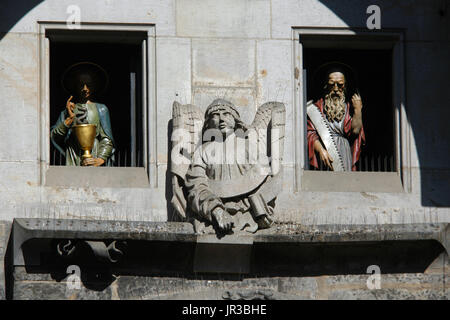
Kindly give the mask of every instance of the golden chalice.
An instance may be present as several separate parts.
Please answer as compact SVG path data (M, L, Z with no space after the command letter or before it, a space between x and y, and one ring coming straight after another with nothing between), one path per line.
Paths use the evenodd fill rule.
M81 148L84 152L81 159L92 158L91 151L93 147L96 135L96 125L94 124L79 124L72 127L73 130Z

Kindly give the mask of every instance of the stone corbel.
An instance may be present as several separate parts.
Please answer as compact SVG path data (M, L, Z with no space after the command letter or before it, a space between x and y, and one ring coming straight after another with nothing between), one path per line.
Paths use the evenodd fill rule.
M66 239L59 242L56 248L58 255L64 258L70 258L74 256L75 251L80 250L87 247L91 250L97 260L101 262L108 263L116 263L121 260L124 254L126 247L126 241L113 241L108 245L103 241L96 241L78 240Z

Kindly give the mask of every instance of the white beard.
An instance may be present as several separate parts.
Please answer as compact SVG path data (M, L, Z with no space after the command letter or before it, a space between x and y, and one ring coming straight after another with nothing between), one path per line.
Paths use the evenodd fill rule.
M342 94L342 96L338 97L337 96L331 97L331 94L326 94L324 100L324 111L327 117L330 122L333 121L340 122L343 118L345 114L346 108L345 98L345 94Z

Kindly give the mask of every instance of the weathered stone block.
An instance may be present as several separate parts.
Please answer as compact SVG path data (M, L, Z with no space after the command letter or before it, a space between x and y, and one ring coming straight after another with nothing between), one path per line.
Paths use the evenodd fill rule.
M278 292L279 278L248 278L244 279L236 278L230 278L230 276L211 275L211 276L194 275L193 277L176 278L170 277L138 277L120 276L115 283L119 298L123 300L146 299L171 299L218 300L240 296L252 296L261 295L258 293L266 293L274 298L282 298L291 297L292 295Z
M168 144L170 140L169 131L169 122L172 117L172 105L175 100L183 104L191 103L191 42L189 39L173 38L158 38L156 43L157 53L156 61L158 61L157 66L157 119L157 141L158 153L157 160L158 164L168 162Z
M162 296L175 293L183 290L184 288L189 291L189 286L186 285L186 280L182 278L163 278L141 277L121 276L116 281L117 291L120 299L125 300L148 299L155 299L162 295Z
M54 1L44 1L37 6L24 13L24 17L12 28L12 32L36 32L36 21L65 21L75 13L77 9L73 9L68 13L69 5L76 5L79 9L81 22L123 23L154 23L158 25L157 34L164 36L175 36L175 0L169 0L165 1L153 0L143 2L139 0L133 0L125 2L120 2L109 0L98 2L92 2L88 0L80 0L75 3L71 3ZM4 24L0 24L0 31L7 31L8 25ZM13 6L7 9L14 10L19 10ZM102 12L101 18L97 13Z
M272 38L291 39L292 35L292 27L297 26L322 26L345 27L346 23L343 21L324 4L319 1L313 0L300 1L294 0L276 0L272 2Z
M303 278L297 277L287 277L285 278L280 278L279 283L279 291L283 293L294 294L305 299L318 299L318 288L317 279L312 277L307 277Z
M292 78L293 72L291 63L286 63L292 59L292 41L278 40L266 40L262 41L257 41L257 106L269 101L278 101L284 103L286 108L285 144L284 153L284 161L287 163L293 163L295 159L294 136L294 113L292 99Z
M38 159L37 148L39 141L36 137L39 123L38 119L37 92L38 76L37 45L38 43L35 35L27 34L8 34L1 39L0 46L0 104L2 107L2 115L0 118L0 149L5 151L0 153L0 161L32 161Z
M249 124L253 121L256 110L255 100L256 98L254 89L250 88L249 89L233 88L195 88L193 95L194 104L203 110L206 110L207 106L211 103L217 98L223 98L229 101L235 105L242 119L245 123Z
M38 181L38 167L36 162L4 162L0 161L0 202L2 205L0 208L0 216L5 220L11 220L21 214L21 212L17 212L18 204L23 204L29 202L38 202L39 196Z
M380 282L382 287L396 287L400 288L403 286L416 285L417 287L424 286L430 286L436 289L442 288L444 276L441 269L441 274L436 274L430 275L419 273L411 273L389 274L381 274ZM367 288L367 281L371 275L350 275L328 276L326 282L330 287L346 285L358 286L362 289Z
M13 299L16 300L112 300L111 290L109 287L101 291L96 291L88 289L82 285L81 285L80 289L73 289L69 288L66 282L46 281L39 282L29 281L14 282L14 294Z
M251 277L249 278L244 278L241 283L235 284L235 281L230 281L226 283L226 288L261 288L266 289L279 290L281 286L281 280L283 278L271 277L267 277L255 278Z
M440 300L447 299L447 298L443 290L435 290L427 289L423 290L403 289L377 289L371 290L365 289L367 290L339 290L333 291L328 295L328 299L333 300Z
M144 168L133 168L129 167L125 168L97 167L81 167L51 166L46 173L46 186L63 187L69 188L78 187L82 188L97 187L108 187L125 188L129 187L140 188L145 188L149 186L147 176Z
M221 239L217 239L216 235L206 235L202 236L198 236L196 245L193 269L195 273L203 273L207 272L216 273L231 273L244 274L250 272L250 263L253 240L253 237L249 236L233 236L228 235ZM233 259L228 258L233 255Z
M225 39L210 39L206 40L202 39L192 39L193 61L193 86L216 86L220 87L231 86L235 86L246 87L255 85L255 40L241 40L235 39L231 40Z
M270 0L265 0L251 1L247 0L243 1L237 0L225 1L203 0L178 0L176 5L177 36L208 37L225 37L266 38L270 37Z

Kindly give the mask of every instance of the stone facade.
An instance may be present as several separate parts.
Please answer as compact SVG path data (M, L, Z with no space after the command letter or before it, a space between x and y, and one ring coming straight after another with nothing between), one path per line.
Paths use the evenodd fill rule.
M204 278L190 279L175 277L142 277L120 276L107 288L102 291L93 291L83 287L79 290L68 290L65 282L56 282L52 279L45 276L37 277L29 274L21 275L25 271L16 269L15 277L14 298L19 300L38 299L66 300L73 299L81 299L94 300L98 299L125 300L139 300L144 299L167 300L173 299L180 300L229 300L247 296L271 300L323 300L327 299L338 300L378 300L448 300L449 291L445 284L444 279L449 275L437 274L417 274L385 275L381 276L382 289L374 290L367 290L368 275L325 276L317 277L303 277L239 278L232 280L222 277L211 279Z
M445 104L446 82L450 53L450 18L444 0L402 2L387 0L376 1L381 9L381 34L394 31L401 36L403 97L395 105L401 116L400 169L397 181L401 189L394 192L379 179L372 188L370 176L360 191L328 191L319 176L305 176L305 161L303 127L299 126L302 105L298 97L303 88L296 65L300 59L296 29L301 28L327 28L333 30L356 30L370 36L366 23L368 16L365 9L375 1L287 0L203 1L198 0L136 1L29 1L26 7L20 7L13 1L2 3L0 26L0 151L0 222L0 256L4 257L13 219L22 218L165 222L171 220L169 170L170 124L173 100L194 104L204 110L214 97L225 97L239 107L242 118L248 122L253 118L258 106L267 101L280 101L286 105L286 127L283 190L277 200L277 214L281 223L312 226L321 225L370 225L428 223L448 223L450 219L449 201L450 157L448 126L449 110ZM148 116L153 127L149 128L149 185L143 186L131 178L116 187L77 184L70 186L46 185L49 163L45 153L49 143L48 96L45 80L47 54L40 27L45 22L65 24L69 16L66 9L74 2L78 5L83 29L88 30L97 24L112 31L141 26L154 28L154 35L149 33L147 59L149 66L149 96ZM13 297L18 299L53 298L119 299L148 298L222 298L226 291L250 289L263 289L280 298L330 299L388 299L393 298L448 299L448 288L444 286L448 269L422 273L382 274L383 289L376 291L365 290L366 275L334 275L286 277L276 276L244 279L230 283L223 279L208 280L177 277L144 277L120 276L103 291L82 290L74 296L66 297L64 284L42 275L25 272L21 265L14 269ZM0 299L5 297L4 274L8 267L1 258L0 268ZM317 183L312 191L305 186L311 179ZM155 282L162 288L155 292Z

